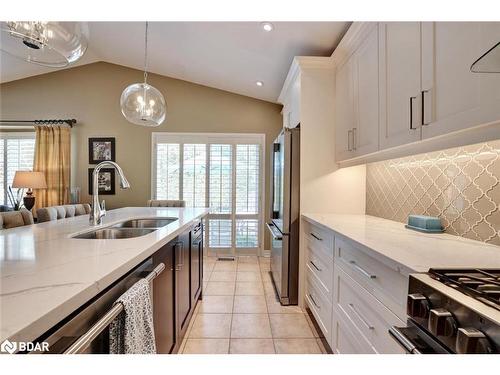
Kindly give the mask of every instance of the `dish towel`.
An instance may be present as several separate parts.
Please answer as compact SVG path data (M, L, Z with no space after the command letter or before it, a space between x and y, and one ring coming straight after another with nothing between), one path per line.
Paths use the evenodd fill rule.
M141 279L123 294L118 299L115 303L122 303L124 307L124 311L112 321L109 328L110 342L110 354L156 354L155 336L153 322L153 314L150 296L150 289L149 282L145 279Z

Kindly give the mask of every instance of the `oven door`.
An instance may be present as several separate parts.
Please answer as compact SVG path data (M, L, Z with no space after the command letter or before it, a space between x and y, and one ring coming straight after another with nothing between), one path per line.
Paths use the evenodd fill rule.
M407 327L396 327L394 326L389 329L389 333L394 340L402 347L405 349L408 354L450 354L451 352L409 319Z

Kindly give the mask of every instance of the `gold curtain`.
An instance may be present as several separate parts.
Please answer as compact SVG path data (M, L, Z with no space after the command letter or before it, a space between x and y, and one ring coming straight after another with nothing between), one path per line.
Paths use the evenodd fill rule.
M35 126L36 133L34 167L33 170L43 172L45 176L47 185L47 189L38 189L35 193L36 198L35 213L37 208L66 204L69 204L70 180L71 128L64 126Z

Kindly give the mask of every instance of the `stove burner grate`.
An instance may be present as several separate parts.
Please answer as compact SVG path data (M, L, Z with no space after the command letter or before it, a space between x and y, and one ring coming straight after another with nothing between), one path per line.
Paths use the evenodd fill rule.
M430 273L433 278L480 301L485 303L494 308L500 311L500 269L430 269Z

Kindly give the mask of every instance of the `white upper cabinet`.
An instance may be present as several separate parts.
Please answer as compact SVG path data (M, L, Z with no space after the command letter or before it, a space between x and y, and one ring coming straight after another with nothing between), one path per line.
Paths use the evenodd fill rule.
M391 22L379 24L380 82L380 149L391 147L420 140L421 136L420 116L421 94L421 48L420 44L421 36L421 24L417 22Z
M378 66L379 59L378 38L378 29L376 24L372 24L365 32L358 42L359 46L353 54L341 65L337 68L336 77L335 122L336 132L336 161L344 160L377 151L378 147L379 101L378 77L379 73Z
M379 56L378 27L374 27L355 54L356 69L355 80L355 96L357 100L354 100L356 117L356 123L353 136L354 140L354 151L356 156L366 154L377 151L379 146L378 138L379 118Z
M491 74L471 73L470 66L475 60L494 45L500 41L500 22L436 22L422 24L422 98L424 103L423 116L422 138L428 138L500 120L500 74Z
M293 128L297 127L300 123L300 105L301 87L301 83L300 79L301 77L299 69L295 68L293 71L289 81L287 81L286 85L283 89L279 99L284 105L282 112L283 120L283 126L287 128Z
M337 69L336 80L335 114L336 160L345 160L353 157L353 129L355 126L354 101L354 87L353 64L353 56L345 64Z

